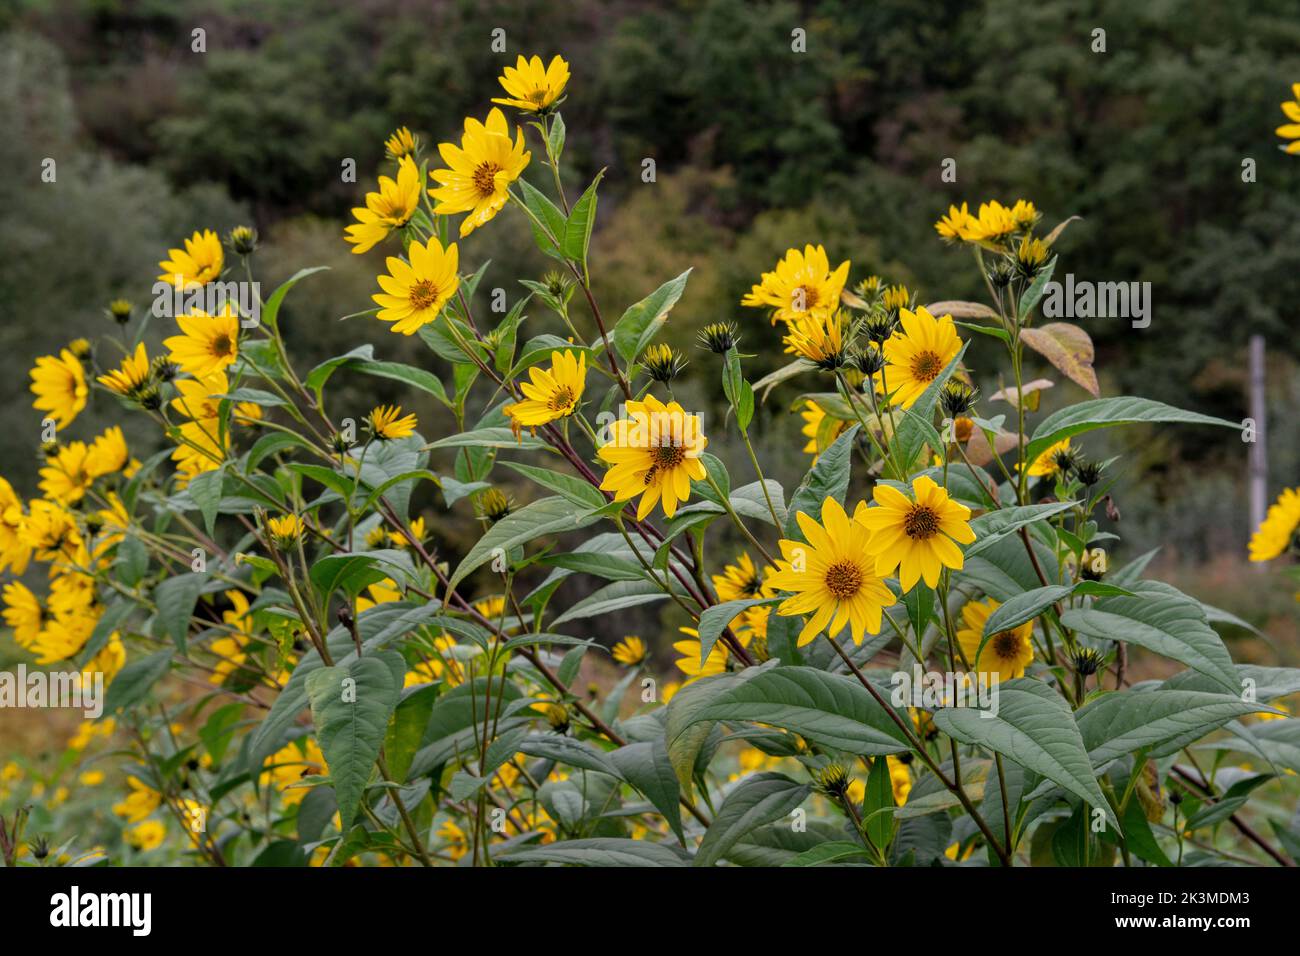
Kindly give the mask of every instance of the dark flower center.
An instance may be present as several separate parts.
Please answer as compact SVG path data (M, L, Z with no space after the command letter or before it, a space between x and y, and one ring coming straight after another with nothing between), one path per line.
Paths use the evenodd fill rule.
M681 464L685 458L685 450L680 445L657 445L651 452L651 457L655 468L671 469Z
M995 654L1000 658L1011 659L1019 654L1021 647L1021 642L1015 633L1011 631L1003 631L997 633L990 641Z
M232 351L233 342L229 335L222 333L215 337L212 343L212 351L215 356L222 357L229 355Z
M862 584L863 576L861 568L855 562L845 561L831 565L827 570L825 576L825 583L828 590L837 598L843 600L858 594Z
M940 520L936 512L927 506L915 505L908 514L904 522L904 529L906 534L913 539L928 539L938 533Z
M494 162L485 162L478 165L473 173L472 180L475 188L480 195L485 198L493 195L495 191L495 174L503 168Z
M408 295L412 307L418 310L429 309L437 299L439 294L437 286L430 280L422 279L410 287Z
M931 381L943 370L943 364L941 358L935 352L927 350L919 353L912 358L911 371L915 379L925 381Z

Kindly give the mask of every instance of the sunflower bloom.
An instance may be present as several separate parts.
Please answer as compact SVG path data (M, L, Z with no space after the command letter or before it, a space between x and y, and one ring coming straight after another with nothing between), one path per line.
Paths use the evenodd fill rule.
M1250 560L1256 562L1272 560L1288 550L1300 522L1300 488L1285 489L1268 511L1265 518L1253 535L1249 543Z
M561 56L555 55L549 65L544 65L542 59L535 55L528 61L520 54L515 67L506 67L498 81L508 95L508 98L493 98L492 102L502 105L511 106L526 112L541 112L555 104L562 94L570 78L569 65Z
M611 653L614 660L626 666L636 666L645 660L647 651L644 641L640 637L628 636L613 646Z
M861 644L866 634L879 634L884 608L895 603L895 597L878 573L877 562L869 550L871 535L865 526L850 518L835 498L827 497L822 504L820 523L804 512L796 512L796 518L807 543L784 539L779 542L783 558L777 561L777 571L768 578L774 589L793 593L776 608L780 616L809 615L798 638L799 647L809 643L826 630L833 639L849 626L855 644Z
M189 239L184 240L184 249L172 248L168 250L168 258L157 263L164 272L157 277L161 281L178 285L186 289L202 286L217 279L222 272L224 255L220 239L214 230L205 230L201 232L196 231Z
M598 456L611 466L601 481L601 489L614 492L616 501L625 501L640 494L636 520L643 520L662 498L664 514L670 518L675 514L679 503L684 503L689 497L691 479L703 481L707 473L700 456L707 444L698 415L686 413L677 402L665 404L648 394L644 401L626 402L626 416L611 424L612 440L598 449Z
M973 239L978 229L978 222L969 212L967 203L963 202L960 208L954 205L950 205L947 215L943 217L933 225L941 238L951 241L967 241Z
M88 390L81 361L67 349L63 349L58 356L44 356L37 359L35 366L30 372L31 382L30 391L37 396L32 407L44 412L62 428L70 425L87 404Z
M903 307L899 312L901 328L893 333L883 346L886 367L876 377L877 391L888 389L893 402L905 409L910 408L927 388L957 355L961 347L951 315L945 315L937 319L923 306L918 306L915 312Z
M735 600L768 598L777 596L777 589L771 584L772 566L766 566L760 571L748 553L741 552L735 563L724 566L722 573L712 575L712 582L720 603ZM740 627L754 636L766 638L768 621L771 610L771 605L760 605L745 609L730 623L734 627L739 622Z
M41 468L39 487L46 498L64 505L73 505L80 501L91 485L95 477L87 466L88 447L83 441L73 441L59 449L46 466Z
M300 518L295 514L291 513L276 517L268 518L267 523L269 532L276 545L282 548L286 548L296 542L303 532L303 524Z
M922 578L929 587L937 586L942 567L960 570L963 566L963 555L957 544L970 544L976 539L969 523L970 509L950 498L947 491L924 474L913 481L911 498L891 485L877 484L873 493L877 507L860 508L853 518L872 532L868 550L876 557L876 572L884 577L898 569L900 585L906 593Z
M97 381L111 391L123 397L134 397L147 385L151 378L151 365L144 343L139 343L132 354L124 356L119 368L98 377Z
M551 368L530 367L528 371L531 382L522 382L520 388L526 399L504 407L504 411L518 426L534 428L570 415L577 409L585 387L586 370L585 353L563 352L551 352Z
M23 528L25 513L23 503L9 482L0 475L0 572L9 567L16 576L24 573L30 561L31 547Z
M388 274L376 277L383 292L371 296L380 307L376 317L381 321L393 323L392 332L409 336L425 325L435 320L458 287L458 246L452 242L444 249L436 237L431 237L425 245L413 240L407 250L408 262L396 257L387 257Z
M1071 456L1071 445L1069 437L1051 445L1036 457L1028 466L1028 475L1032 477L1049 476L1057 473L1060 469L1060 461Z
M473 118L465 118L461 146L445 142L439 145L439 153L449 168L432 170L429 176L439 184L439 188L429 190L429 195L438 202L434 210L437 215L469 213L460 225L459 233L462 238L492 219L508 201L508 187L523 173L532 155L524 149L523 129L517 129L513 144L504 114L495 106L489 113L486 125Z
M405 226L417 209L420 198L420 173L410 156L400 157L396 180L386 176L378 177L378 191L366 193L364 207L354 207L351 214L358 221L345 229L345 240L353 245L352 253L363 254L385 239L393 232Z
M716 641L707 658L702 656L702 646L697 629L682 627L678 630L689 638L675 642L672 647L682 656L675 661L675 666L687 676L686 686L703 677L713 676L726 672L729 650L724 642ZM737 637L742 646L747 646L752 638L748 633L740 633Z
M807 245L804 250L790 249L772 272L764 273L761 279L741 301L743 306L773 309L772 322L780 321L791 322L807 312L826 316L837 309L851 264L847 259L832 271L824 247Z
M399 161L405 157L414 155L419 147L419 139L406 127L399 127L385 142L386 152L391 159Z
M1001 681L1022 677L1034 654L1032 642L1032 621L1026 622L1012 629L998 632L990 636L982 652L979 651L988 619L1000 606L1000 602L990 598L982 601L970 601L962 608L963 627L958 629L956 636L964 656L976 674L997 673Z
M234 363L238 354L239 317L228 303L218 315L210 315L202 310L192 309L190 314L176 318L182 334L165 339L163 345L169 349L169 357L184 371L200 379L223 370Z
M848 320L842 310L831 313L805 313L791 320L787 325L788 332L784 338L785 352L797 355L824 370L834 370L844 365L846 356L845 349L845 328Z
M372 432L376 438L384 441L405 438L412 434L417 426L417 417L413 414L402 416L400 406L377 406L371 410L368 419Z

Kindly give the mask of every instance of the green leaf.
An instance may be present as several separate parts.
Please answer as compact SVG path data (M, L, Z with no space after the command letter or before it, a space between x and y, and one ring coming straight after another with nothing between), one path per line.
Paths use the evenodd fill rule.
M523 450L549 447L544 441L526 434L516 437L509 427L486 427L451 435L423 446L424 450L444 448L478 447Z
M971 530L976 534L976 540L964 549L964 555L969 558L979 554L1005 538L1017 532L1023 527L1053 516L1074 507L1078 503L1073 501L1058 501L1046 504L1015 506L988 512L973 519L970 523Z
M615 867L685 867L688 862L681 852L666 844L625 838L590 838L557 842L542 846L528 846L499 853L495 858L501 862L553 863L576 866Z
M701 647L700 658L707 659L720 635L740 613L753 606L776 603L780 598L760 598L756 599L739 599L725 602L706 608L699 617L698 631Z
M373 554L361 552L357 553L341 553L327 556L318 560L310 569L310 578L326 601L337 590L343 590L349 598L354 597L363 589L384 579L388 573L375 567L376 559Z
M149 554L142 542L132 534L126 534L118 545L114 563L115 575L120 582L128 587L133 587L140 583L148 569L149 561Z
M568 621L603 615L638 605L667 599L668 595L660 584L649 581L617 581L600 589L573 605L552 622L552 627ZM675 593L684 594L674 583L673 588Z
M224 468L219 468L193 476L185 489L198 508L203 519L205 528L209 536L213 535L216 516L218 514L222 491L224 475Z
M441 689L438 685L433 684L415 688L399 702L386 733L384 749L388 767L395 783L406 783L409 769L415 754L419 748L429 721L433 706Z
M1134 397L1116 397L1086 401L1063 408L1044 419L1035 430L1026 450L1026 460L1032 462L1051 445L1068 437L1095 429L1125 424L1145 423L1192 424L1213 425L1241 430L1240 423L1179 409L1154 400Z
M785 532L786 537L796 540L803 540L802 533L798 526L796 514L801 511L820 521L822 504L826 498L833 498L842 504L848 489L853 444L860 426L854 425L847 429L820 456L793 494L788 505Z
M547 759L622 779L619 770L606 753L578 739L550 734L533 734L518 741L517 750L528 755Z
M668 750L673 753L676 741L690 725L703 721L749 721L781 728L806 737L830 747L859 755L883 755L908 750L907 739L886 711L855 678L802 666L774 666L770 664L741 671L732 682L697 682L704 692L703 699L693 700L691 706L675 714L680 695L669 704L668 731ZM887 684L876 689L887 702L891 691Z
M1029 288L1022 295L1018 307L1021 324L1025 320L1044 294L1045 288L1051 278L1057 262L1058 256L1053 256L1035 278Z
M585 266L587 261L590 239L596 216L597 198L597 189L605 170L601 170L572 208L564 229L562 243L562 251L567 258Z
M1245 703L1238 698L1224 694L1160 689L1142 692L1130 691L1109 693L1091 701L1077 712L1076 721L1085 746L1097 772L1101 772L1111 761L1141 748L1152 747L1171 739L1183 737L1195 740L1233 719L1268 709L1265 705Z
M181 653L185 652L189 623L198 597L209 576L204 572L190 572L175 575L160 582L154 590L153 599L157 609L153 629L154 636L170 638Z
M562 156L566 138L566 127L561 115L557 111L552 119L548 142L552 160L558 164Z
M599 508L605 506L607 500L601 492L587 481L564 473L519 462L505 461L506 466L567 499L575 504L589 508Z
M871 856L861 843L845 841L828 841L805 851L782 865L789 867L806 867L837 864L852 860L871 861Z
M651 740L628 744L607 754L624 779L644 795L665 818L680 841L685 843L679 800L681 791L662 736L658 735Z
M319 744L328 768L338 804L343 830L350 826L356 814L363 790L379 753L388 723L398 701L406 667L401 654L390 650L366 656L341 665L316 670L306 677L306 688Z
M893 811L896 806L894 799L892 781L886 757L878 755L872 762L868 778L863 813L864 828L872 844L883 851L887 849L893 837L894 828Z
M1048 779L1081 798L1092 808L1101 808L1117 830L1120 826L1096 781L1087 751L1068 705L1062 697L1045 684L1033 678L1019 678L997 684L997 712L965 707L945 707L934 712L933 719L939 730L963 743L985 747Z
M1218 634L1209 625L1204 611L1199 603L1166 584L1156 581L1137 581L1129 587L1134 596L1104 598L1091 607L1066 611L1061 617L1062 625L1095 638L1130 642L1182 663L1218 681L1229 693L1240 694L1241 688L1231 658Z
M626 310L612 331L613 346L625 363L632 363L652 338L658 326L665 321L669 312L684 292L691 270L688 270L664 284L649 295Z
M694 860L696 867L716 865L738 841L760 826L784 819L807 799L812 787L797 782L781 774L763 772L747 777L729 793L704 836Z
M300 281L309 276L329 269L325 266L301 269L273 291L262 308L261 315L261 322L273 330L277 329L279 311L285 298L290 290Z
M112 715L132 706L144 698L152 688L154 684L166 674L170 666L172 649L164 649L144 657L132 659L121 669L109 685L106 693L103 712L105 716Z
M542 229L530 216L529 223L537 246L543 253L556 258L563 258L562 248L556 244L563 242L567 228L567 221L562 211L548 198L525 180L521 178L517 181L520 187L524 204L542 224Z
M1015 596L1000 605L986 620L975 660L979 659L988 641L996 634L1013 629L1043 613L1048 608L1074 594L1093 596L1131 596L1132 592L1116 586L1093 581L1080 581L1070 585L1054 585L1038 588Z
M510 550L545 535L562 533L580 529L596 522L598 517L562 497L544 497L503 518L495 524L472 546L451 577L448 586L452 589L469 574L498 555L508 555Z

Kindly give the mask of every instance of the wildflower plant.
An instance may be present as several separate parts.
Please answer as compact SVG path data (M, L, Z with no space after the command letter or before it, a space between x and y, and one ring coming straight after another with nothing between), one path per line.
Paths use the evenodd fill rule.
M303 369L279 319L295 287L320 270L304 268L261 301L257 323L234 309L177 316L159 355L149 355L128 303L109 306L119 336L35 359L33 407L52 428L37 500L25 500L0 479L0 555L6 623L34 660L108 682L102 717L84 724L53 774L11 762L0 775L5 861L46 865L97 860L279 865L788 864L946 865L1276 863L1300 838L1270 795L1295 784L1295 724L1279 701L1300 691L1296 671L1235 663L1214 626L1227 615L1145 573L1149 556L1107 569L1117 538L1099 527L1118 469L1087 445L1097 430L1136 424L1237 429L1236 424L1138 397L1102 397L1083 329L1037 319L1067 220L1046 233L1030 201L953 206L935 226L941 240L965 247L988 292L985 302L929 300L810 243L772 252L773 269L693 343L672 321L690 272L670 279L616 316L598 301L592 279L600 175L577 197L564 188L564 98L582 95L563 59L518 58L484 118L449 119L435 150L403 127L385 142L388 166L339 235L357 254L379 245L388 253L354 350ZM652 646L630 633L609 651L590 638L591 621L659 601L678 615L681 685L658 685ZM198 231L159 263L167 279L202 288L238 261L255 275L257 233ZM526 277L504 316L480 307L494 232L521 226L554 265L542 281ZM767 475L757 416L776 393L801 417L811 467L792 488ZM91 390L152 425L167 447L137 461L119 429L73 437ZM343 414L329 388L341 374L397 381L410 397ZM119 792L103 803L116 828L89 845L57 807L115 782ZM1300 509L1288 491L1251 548L1261 561L1292 547ZM965 361L974 336L999 349L1010 385L984 400ZM451 547L417 497L433 491L476 522L477 540ZM741 342L778 325L784 365L751 383ZM692 377L721 389L729 414L717 421L673 398L671 383ZM413 336L428 349L420 364L377 360L365 337ZM1090 397L1040 414L1041 375L1058 373ZM1130 651L1166 658L1168 678L1132 684ZM580 686L584 662L600 655L622 676L609 688ZM417 394L442 404L454 426L434 433L412 412ZM727 462L709 448L744 447Z

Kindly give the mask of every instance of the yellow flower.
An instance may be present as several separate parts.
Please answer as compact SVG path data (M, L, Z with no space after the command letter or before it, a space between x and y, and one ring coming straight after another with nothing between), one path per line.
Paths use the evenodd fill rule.
M887 767L889 772L893 797L895 805L901 807L905 804L909 796L913 785L908 764L891 753L886 757Z
M1011 217L1019 230L1024 231L1029 229L1036 224L1041 216L1033 203L1020 198L1011 209Z
M131 823L139 823L156 810L162 804L162 795L132 775L126 779L131 791L123 800L112 807L114 813L127 819Z
M785 352L795 354L825 370L833 370L841 367L845 360L844 336L847 319L842 310L831 313L805 313L790 320L784 340Z
M779 542L783 558L777 562L777 571L768 578L775 589L794 593L777 607L777 614L784 616L810 614L797 640L799 647L809 643L825 629L833 639L849 626L855 643L860 645L866 633L877 634L881 628L883 609L895 603L894 595L878 574L875 561L868 549L870 534L864 525L849 518L844 509L834 498L828 497L822 503L820 523L804 512L796 512L796 520L808 543L785 539Z
M1284 147L1285 152L1292 155L1300 153L1300 83L1294 83L1291 88L1295 100L1283 102L1280 107L1290 122L1276 128L1277 135L1286 139L1295 140Z
M1017 231L1020 227L1013 209L1004 206L996 200L980 205L979 214L969 225L970 237L976 240L993 241L1003 238Z
M536 427L572 414L576 409L584 391L586 374L585 353L563 352L551 352L551 366L548 370L535 366L528 369L531 381L521 383L520 387L525 399L505 407L504 411L518 426Z
M160 281L177 284L186 289L204 285L218 278L223 268L224 255L220 240L216 232L210 229L200 232L196 231L189 239L184 240L184 249L172 248L168 250L169 258L159 262L159 267L165 271L157 277Z
M358 614L365 610L380 604L393 602L401 599L402 595L396 583L389 577L379 582L369 585L367 589L369 598L358 595L356 605Z
M671 519L680 504L689 498L691 479L704 481L707 471L699 456L707 445L698 414L687 414L676 401L665 405L653 396L647 395L644 401L626 402L626 416L610 424L612 440L598 449L598 456L611 466L602 479L600 489L614 492L616 501L625 501L638 495L637 521L643 520L662 497L664 514Z
M459 286L457 243L450 243L445 250L436 237L430 237L426 245L413 240L407 250L408 262L396 257L387 257L388 274L378 275L377 281L383 291L371 297L380 307L376 317L381 321L394 323L392 332L410 335L424 325L434 321Z
M843 420L833 419L825 426L825 431L823 435L823 424L826 420L826 411L812 399L806 400L800 413L805 423L801 431L809 440L802 450L812 455L812 464L816 464L818 458L848 427L849 423Z
M393 440L407 437L412 434L417 426L417 417L413 414L401 416L401 407L396 405L386 406L381 405L372 409L369 416L370 425L375 437L381 440Z
M684 656L674 661L677 668L687 675L688 679L685 683L688 685L701 678L723 673L726 669L729 652L726 644L719 640L714 645L706 660L702 655L702 644L699 639L698 630L682 626L679 631L692 639L678 641L673 644L673 648ZM736 635L742 646L747 646L752 637L747 633ZM669 702L666 696L665 703Z
M58 356L45 356L38 358L30 374L32 382L29 390L37 396L32 406L39 411L44 411L60 428L70 425L87 404L88 390L81 361L67 349L63 349Z
M77 557L84 545L74 517L67 509L57 503L42 499L34 499L30 504L28 513L23 524L23 533L39 561L53 561L63 558L71 560Z
M771 583L772 568L768 565L760 573L749 554L741 552L735 565L725 565L722 574L712 576L712 582L721 603L736 600L775 597L777 592ZM731 623L740 622L741 626L761 637L766 637L768 620L771 610L769 604L749 608L741 612Z
M82 671L81 676L83 680L93 680L95 674L101 674L106 688L126 663L126 651L118 633L113 632L104 646L86 666Z
M616 643L612 650L612 656L614 660L629 667L638 665L645 660L647 651L644 641L640 637L628 636Z
M283 549L288 547L298 540L303 530L303 524L300 518L295 514L287 514L277 517L268 518L267 522L270 534L276 544Z
M937 319L922 305L914 312L906 308L899 309L901 328L895 331L883 346L886 367L874 377L877 391L888 389L894 403L905 409L910 408L959 352L961 345L950 314Z
M417 541L422 542L425 536L425 522L422 516L410 522L408 528L412 535ZM409 548L410 543L405 535L400 530L388 531L388 539L395 548Z
M78 777L78 784L89 787L97 786L103 783L106 777L103 771L97 770L89 770L81 773Z
M405 157L414 155L419 150L419 140L406 126L397 129L385 142L386 151L389 157L399 161Z
M112 426L95 438L90 447L86 460L86 466L93 478L125 471L130 459L128 448L120 426Z
M353 244L352 253L359 254L366 252L387 238L392 232L405 226L419 205L420 195L420 172L410 155L400 158L396 180L386 176L378 177L378 191L366 194L364 207L353 208L352 213L357 222L346 227L345 241Z
M789 249L774 271L762 275L761 279L741 301L743 306L775 309L771 321L781 320L789 323L807 312L825 317L839 308L841 294L848 276L850 263L847 259L832 272L824 247L809 245L801 252L797 249Z
M1023 676L1025 669L1034 657L1032 641L1032 621L1026 622L1010 630L997 632L989 637L983 651L979 652L988 619L1001 606L999 602L991 598L981 601L969 601L962 609L962 619L965 626L959 629L956 636L965 658L969 662L976 674L997 673L1003 681Z
M1253 535L1249 543L1250 560L1255 562L1272 560L1288 550L1300 521L1300 488L1284 489L1273 505L1269 508L1265 518Z
M151 366L144 343L140 343L133 354L125 355L119 368L98 377L97 381L116 394L126 397L134 397L150 380L151 376L150 372Z
M459 233L462 238L492 219L508 200L508 187L519 177L530 161L531 153L525 150L522 129L517 129L513 144L504 114L494 106L484 124L473 118L465 118L461 145L441 143L438 150L449 168L432 170L429 176L441 185L428 193L437 202L434 212L440 216L466 212L470 214L461 222Z
M545 66L541 58L535 55L528 61L520 54L515 67L506 67L498 81L508 95L508 98L493 98L492 102L507 106L512 106L526 112L540 112L553 105L561 96L570 77L568 63L559 56L554 56L549 65Z
M30 560L31 547L23 529L25 514L23 503L8 481L0 476L0 572L9 567L16 576L24 573Z
M950 498L946 490L938 485L928 476L922 475L912 482L912 498L891 485L876 484L873 494L877 507L859 509L853 518L872 532L868 550L877 557L876 572L884 577L899 568L899 583L906 593L921 579L930 587L937 586L942 566L959 571L963 566L963 555L956 543L969 544L976 538L969 525L970 509Z
M88 469L86 461L89 450L84 442L74 441L60 448L48 465L40 469L40 488L45 497L65 505L77 504L95 479Z
M176 317L182 334L165 339L163 345L169 349L171 359L184 371L200 379L224 370L236 361L238 351L239 317L228 303L219 314L214 316L195 308L189 315Z
M1053 444L1037 456L1033 462L1029 464L1028 476L1045 476L1054 474L1059 470L1058 457L1069 452L1071 447L1069 437Z
M935 223L935 228L941 237L947 240L953 240L964 241L973 239L978 228L978 222L969 213L967 203L963 202L960 208L950 204L948 214Z
M14 581L4 585L3 596L5 607L3 614L6 624L12 629L15 642L24 649L32 649L45 622L45 612L37 596L21 582Z
M466 855L469 849L469 841L465 832L453 820L447 819L440 827L437 832L437 836L445 843L445 851L451 860L458 861Z
M125 839L132 846L141 851L148 851L154 849L163 843L166 831L164 824L157 820L145 820L125 831Z
M325 760L315 740L310 737L303 737L286 745L267 759L263 766L260 783L264 786L273 785L287 807L301 803L309 791L307 787L294 787L303 777L324 775L326 771Z

